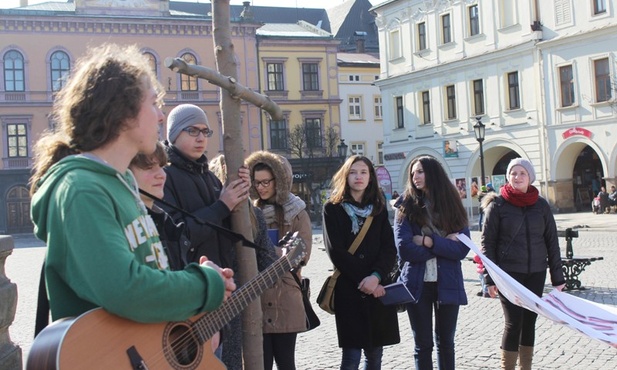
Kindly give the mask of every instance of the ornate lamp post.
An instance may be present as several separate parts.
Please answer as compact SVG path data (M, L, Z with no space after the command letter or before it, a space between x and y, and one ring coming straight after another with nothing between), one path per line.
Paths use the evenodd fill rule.
M338 155L339 158L346 158L347 156L348 145L346 143L345 145L344 139L340 138L340 143L337 147Z
M474 130L475 137L479 144L480 150L481 174L481 185L485 185L485 176L484 159L483 146L483 142L485 138L485 125L481 121L481 117L476 117L477 123L473 126Z

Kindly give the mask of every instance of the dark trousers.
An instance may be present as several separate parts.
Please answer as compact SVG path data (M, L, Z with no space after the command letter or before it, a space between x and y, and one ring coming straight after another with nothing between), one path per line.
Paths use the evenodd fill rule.
M362 349L358 348L343 348L341 365L340 370L358 370L361 358ZM365 357L365 361L364 370L380 370L383 351L383 347L373 347L375 348L364 349Z
M433 369L432 353L433 349L433 310L435 314L435 325L434 332L437 349L437 361L439 370L451 370L455 369L455 360L454 339L456 328L459 309L459 305L444 305L438 303L437 283L430 282L425 282L421 296L417 303L408 305L407 310L411 325L415 343L414 353L416 370L422 370Z
M272 370L274 360L276 363L278 370L295 370L295 348L297 336L297 333L272 333L272 334L263 334L263 345L264 367L265 370Z
M519 351L519 345L528 346L534 346L535 340L535 323L537 318L537 314L514 304L507 300L502 294L499 295L504 314L505 322L504 332L502 338L501 349L508 351ZM544 289L544 285L546 277L546 270L542 272L526 274L522 273L509 273L509 275L539 297L541 297Z

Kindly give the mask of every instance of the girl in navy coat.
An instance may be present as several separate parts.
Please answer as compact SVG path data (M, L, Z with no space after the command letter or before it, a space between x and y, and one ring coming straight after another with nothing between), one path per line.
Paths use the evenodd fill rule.
M448 178L440 163L432 157L425 156L412 159L406 190L395 204L395 219L394 226L395 240L400 258L405 262L401 274L401 278L417 301L406 306L411 325L415 343L414 357L416 369L422 370L433 369L432 353L433 349L433 310L435 314L435 340L437 347L437 361L439 369L455 369L454 339L457 321L459 306L467 304L460 261L467 255L469 249L455 237L461 232L469 237L468 219L457 190Z

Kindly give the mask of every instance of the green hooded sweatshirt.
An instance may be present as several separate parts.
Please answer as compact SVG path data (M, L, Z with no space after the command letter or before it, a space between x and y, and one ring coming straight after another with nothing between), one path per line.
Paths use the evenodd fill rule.
M121 174L109 166L85 155L67 157L52 166L38 184L38 189L33 197L31 213L36 236L48 244L45 275L53 320L77 316L96 307L102 307L109 312L134 321L147 323L184 320L199 313L216 309L222 302L224 295L223 281L218 272L211 268L192 263L182 271L168 271L168 262L153 222L139 197L132 172Z

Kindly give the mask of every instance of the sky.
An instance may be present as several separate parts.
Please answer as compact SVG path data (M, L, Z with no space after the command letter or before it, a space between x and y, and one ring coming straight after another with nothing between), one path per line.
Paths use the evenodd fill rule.
M287 7L293 7L295 6L303 8L327 8L341 4L344 0L251 0L252 5L257 6L280 6L284 4ZM19 6L20 0L0 0L0 8L13 8ZM57 1L62 2L65 0L29 0L29 5L52 1ZM241 5L244 0L230 0L231 5ZM187 0L191 2L211 3L207 0ZM385 0L369 0L374 5L382 2Z

